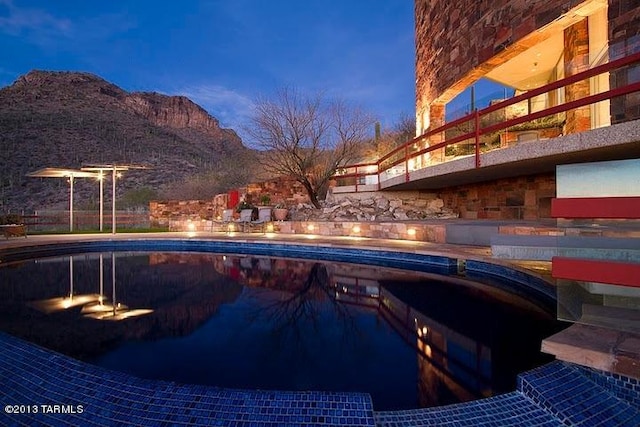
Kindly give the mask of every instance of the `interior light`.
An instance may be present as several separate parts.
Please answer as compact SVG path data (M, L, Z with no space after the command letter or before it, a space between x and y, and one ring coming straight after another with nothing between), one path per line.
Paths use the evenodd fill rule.
M313 224L309 224L308 226L307 224L307 230L310 231L314 231L315 227Z
M416 229L414 228L409 228L407 231L407 235L412 237L416 235Z
M359 226L358 227L357 225L353 227L352 230L355 233L360 233L361 230Z

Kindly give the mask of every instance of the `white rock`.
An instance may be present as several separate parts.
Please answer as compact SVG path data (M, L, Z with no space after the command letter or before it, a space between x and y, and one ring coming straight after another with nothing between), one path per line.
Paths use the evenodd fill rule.
M429 201L427 205L427 209L432 210L439 210L443 208L444 206L444 201L441 199L436 199Z
M395 219L402 220L408 220L409 218L405 212L400 209L396 209L393 214L393 216Z
M403 204L402 200L391 200L389 203L390 208L394 208L393 209L401 207Z

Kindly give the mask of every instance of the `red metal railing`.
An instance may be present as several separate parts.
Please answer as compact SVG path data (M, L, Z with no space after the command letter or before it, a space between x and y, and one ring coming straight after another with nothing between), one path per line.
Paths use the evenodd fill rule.
M481 167L481 136L493 133L545 117L554 115L635 92L640 91L640 82L635 82L619 87L524 115L488 125L483 128L481 119L493 113L522 102L529 102L536 97L601 74L609 72L640 62L640 51L622 58L614 60L503 101L497 103L454 120L413 139L382 156L377 162L344 166L341 170L346 171L353 169L353 173L336 174L336 178L355 178L355 187L357 193L359 178L367 176L376 176L379 190L381 186L381 175L395 167L401 165L404 170L405 182L409 182L411 178L410 162L424 155L466 141L473 141L473 148L476 168ZM446 133L466 124L471 126L470 130L446 139ZM443 141L420 149L419 147L432 138L440 135L444 135ZM365 166L370 167L376 165L376 171L362 173L357 169Z

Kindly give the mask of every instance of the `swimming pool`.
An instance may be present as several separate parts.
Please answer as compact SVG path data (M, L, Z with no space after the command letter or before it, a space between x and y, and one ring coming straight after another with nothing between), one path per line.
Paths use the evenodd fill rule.
M500 268L429 255L388 253L382 251L329 248L303 248L292 245L242 245L226 243L159 241L155 242L79 243L62 247L39 247L35 255L16 252L3 256L2 285L3 314L3 330L93 363L144 377L228 387L311 390L363 391L372 394L376 409L395 409L438 405L477 398L514 389L515 374L545 361L539 354L539 340L557 328L546 288L529 277L528 282L516 271L511 282ZM91 310L99 301L96 294L110 310ZM26 318L33 322L28 326L14 318ZM345 264L356 259L360 264ZM63 309L50 310L56 304Z

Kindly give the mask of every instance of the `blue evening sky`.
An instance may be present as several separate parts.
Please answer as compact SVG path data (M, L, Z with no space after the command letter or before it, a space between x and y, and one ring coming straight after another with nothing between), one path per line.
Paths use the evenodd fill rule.
M86 71L96 74L128 91L156 91L161 93L186 95L220 120L222 125L239 131L258 95L271 95L279 87L294 86L305 92L323 91L363 106L377 116L384 126L391 126L402 114L414 116L414 45L413 0L200 0L167 1L159 0L0 0L0 88L10 84L19 76L33 69Z

